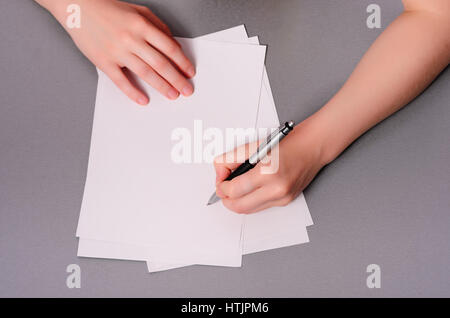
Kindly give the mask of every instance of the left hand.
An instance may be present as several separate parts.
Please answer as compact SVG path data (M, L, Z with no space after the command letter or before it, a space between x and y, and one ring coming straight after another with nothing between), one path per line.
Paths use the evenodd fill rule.
M234 212L247 214L257 212L275 206L285 206L295 199L312 180L318 172L326 163L322 158L322 150L320 140L314 136L313 129L308 129L309 124L299 125L279 143L278 151L272 151L270 162L266 163L260 162L251 170L229 181L224 181L232 171L238 167L242 162L226 162L230 155L224 154L216 158L214 163L216 171L216 185L217 195L222 198L223 205ZM256 149L250 145L246 145L233 150L234 154L243 150L242 147ZM240 158L236 154L230 158Z
M129 78L124 70L129 70L170 100L176 100L180 95L189 96L193 94L194 88L188 79L195 75L195 67L182 50L180 45L173 37L168 27L147 7L117 0L76 0L82 11L82 26L78 28L69 28L66 23L67 14L66 9L71 0L57 0L45 1L39 1L47 7L66 29L80 50L86 57L109 77L120 90L138 104L145 105L149 103L149 97L133 80Z

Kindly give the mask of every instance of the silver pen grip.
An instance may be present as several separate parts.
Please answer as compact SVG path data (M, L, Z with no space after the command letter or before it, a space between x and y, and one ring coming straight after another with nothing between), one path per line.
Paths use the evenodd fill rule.
M270 151L272 149L292 130L294 126L294 122L290 121L281 126L276 133L271 135L269 139L266 140L263 144L259 146L256 152L249 159L249 164L255 165L265 157Z

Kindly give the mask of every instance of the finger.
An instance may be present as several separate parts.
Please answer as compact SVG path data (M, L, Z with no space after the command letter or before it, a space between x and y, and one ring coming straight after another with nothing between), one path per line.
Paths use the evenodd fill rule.
M174 39L163 32L156 27L150 24L146 30L144 37L146 41L157 49L170 59L186 76L190 78L195 75L195 68L189 59L185 55L182 50L180 46Z
M218 156L214 160L214 165L216 173L216 184L226 179L230 173L234 170L248 158L250 153L256 151L257 146L259 142L251 142L253 143L245 144L241 145L234 149Z
M138 10L140 14L141 14L158 28L170 37L171 37L174 42L181 48L181 44L174 38L172 33L169 27L157 16L149 9L145 6L133 5L133 6L137 7Z
M225 180L230 174L231 173L231 169L226 168L228 167L220 166L215 166L216 178L216 185L221 182ZM238 167L239 164L236 163L236 167L234 169Z
M267 202L253 209L249 209L245 214L253 214L262 211L266 210L275 206L273 202Z
M236 199L232 199L228 198L222 199L224 205L229 209L238 213L250 214L258 212L274 207L282 207L286 206L296 199L298 195L287 195L279 199L276 194L270 186L264 186L259 188L251 193L241 198Z
M240 198L236 199L226 198L221 200L225 207L237 213L244 214L254 213L262 210L263 209L271 207L272 205L270 198L271 198L270 187L260 187L254 191Z
M126 60L126 67L154 88L163 95L172 100L178 98L179 92L175 89L168 83L147 64L138 57L130 53Z
M214 161L214 166L216 174L216 184L217 184L225 180L231 173L234 170L241 164L240 162L236 162L226 163L224 160L222 163L221 159L216 158Z
M146 43L136 44L134 50L137 56L150 66L163 78L174 87L177 91L181 93L185 96L190 96L193 92L193 87L189 82L162 54Z
M136 5L131 5L136 8L140 14L141 14L157 27L169 36L172 37L172 33L169 27L157 16L148 8L144 6Z
M277 206L276 202L272 201L267 201L269 202L263 203L263 204L253 208L249 209L244 212L241 213L243 214L252 214L269 209L270 208L275 207Z
M122 69L119 66L115 65L113 66L107 67L101 70L114 82L116 86L132 100L141 105L147 105L149 102L149 98L139 89L134 85L124 73Z
M216 188L216 192L218 196L222 198L226 198L235 199L240 198L254 191L259 188L264 184L264 180L267 179L267 175L262 175L259 170L258 166L249 171L235 178L230 181L224 181L217 184Z

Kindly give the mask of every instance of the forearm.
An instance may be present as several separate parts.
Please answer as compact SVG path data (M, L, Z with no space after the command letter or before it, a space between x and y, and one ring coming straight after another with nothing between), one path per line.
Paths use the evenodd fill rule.
M420 10L416 11L406 11L393 22L374 43L364 56L347 81L335 96L321 109L304 122L312 130L320 144L324 163L328 163L333 160L349 145L362 134L376 124L398 110L409 102L428 86L432 81L448 64L450 60L450 34L448 13L443 15Z

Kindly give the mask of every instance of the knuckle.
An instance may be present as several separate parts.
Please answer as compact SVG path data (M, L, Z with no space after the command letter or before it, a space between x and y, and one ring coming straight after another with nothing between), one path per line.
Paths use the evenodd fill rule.
M173 56L177 55L180 51L180 47L177 45L172 41L171 41L166 45L165 50L168 56Z
M221 154L223 155L216 156L213 163L215 168L217 169L226 170L225 155Z
M235 213L240 214L246 214L246 209L244 207L240 206L236 206L234 210Z
M167 34L171 35L171 31L170 29L167 25L163 23L161 26L160 25L162 31Z
M111 80L114 82L117 87L123 91L125 91L126 86L123 80L113 76L111 76Z
M232 184L230 184L227 190L228 196L230 198L235 198L236 196L236 190L234 185Z
M222 199L222 202L225 207L229 210L230 210L234 212L233 207L231 201L232 200L226 199Z
M151 84L152 87L163 94L164 94L169 90L169 86L164 82L160 80L154 79Z
M225 199L227 198L223 189L223 185L224 184L220 183L216 185L216 193L220 198Z
M244 207L236 201L228 200L228 205L227 207L232 211L238 214L244 214L246 211Z
M134 39L132 33L127 30L123 30L119 32L118 37L119 40L122 44L126 46L130 45L133 41Z
M147 20L142 16L138 14L134 16L131 23L130 22L130 26L133 30L140 31L147 27Z
M122 88L126 83L122 76L117 72L110 72L112 73L107 73L108 77L112 80L114 84L120 88Z
M223 160L222 156L216 156L214 159L213 163L215 167L218 167L222 165L220 164L224 161Z
M108 77L117 85L122 82L122 78L121 77L118 73L114 72L110 72L112 73L107 73Z
M286 206L293 201L294 197L293 195L289 194L286 195L286 196L282 198L279 204L279 206L283 206L282 207Z
M181 89L186 86L189 85L188 81L182 76L178 73L177 72L175 78L172 82L173 86L179 89Z
M143 78L147 78L151 77L152 73L151 69L148 67L143 65L139 67L136 70L137 75Z
M148 13L152 13L150 9L146 6L142 5L138 6L141 8L142 12Z
M289 194L289 189L290 191L288 184L287 184L283 182L279 182L274 185L274 193L276 198L283 198L287 195Z
M167 71L170 66L168 61L165 59L161 57L160 58L156 58L153 63L153 67L158 70L158 71L163 72Z
M121 90L127 95L131 94L131 90L132 91L130 87L126 81L122 79L120 79L115 82L117 86Z

